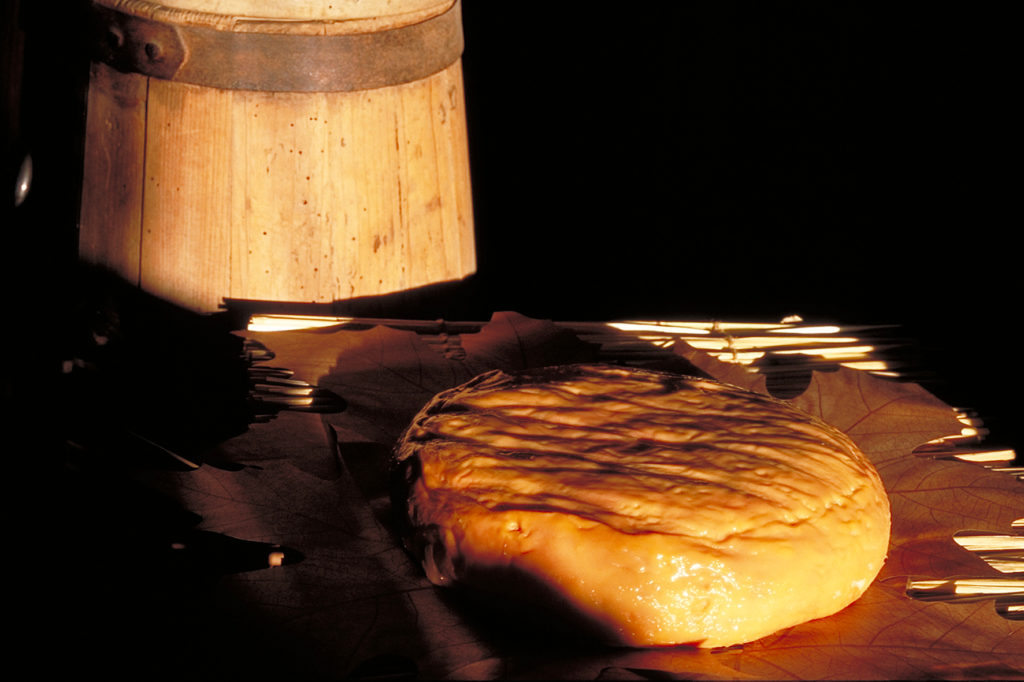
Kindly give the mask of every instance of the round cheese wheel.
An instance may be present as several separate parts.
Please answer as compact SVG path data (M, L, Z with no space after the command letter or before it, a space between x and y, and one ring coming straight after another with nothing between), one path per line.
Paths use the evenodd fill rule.
M708 379L606 365L570 365L512 374L494 370L436 396L420 411L396 446L394 460L406 545L435 585L453 585L553 607L612 643L634 646L690 645L716 647L748 642L790 626L836 613L860 597L881 569L888 548L890 517L888 498L875 468L844 433L782 401Z

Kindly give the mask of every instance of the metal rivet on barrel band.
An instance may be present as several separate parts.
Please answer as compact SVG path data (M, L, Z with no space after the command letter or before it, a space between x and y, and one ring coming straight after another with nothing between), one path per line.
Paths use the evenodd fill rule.
M455 2L449 10L423 22L379 32L343 35L310 35L227 31L201 26L167 23L93 4L93 59L108 64L121 71L222 89L293 92L319 92L364 90L412 82L441 71L456 61L462 54L463 44L460 2Z
M159 43L150 41L146 43L143 50L150 61L159 61L162 57L162 50Z

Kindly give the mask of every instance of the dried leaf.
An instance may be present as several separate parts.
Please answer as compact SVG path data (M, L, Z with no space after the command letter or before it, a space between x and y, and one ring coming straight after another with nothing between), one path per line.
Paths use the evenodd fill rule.
M292 368L300 377L342 395L350 405L344 413L323 416L285 413L224 445L220 456L239 465L233 471L205 466L194 472L157 475L151 482L203 517L202 528L239 538L295 547L305 558L297 564L223 577L209 599L194 604L219 673L252 678L417 675L428 678L609 679L857 679L1024 677L1022 624L997 616L990 601L962 604L914 601L904 594L908 576L992 575L992 568L952 542L951 533L967 528L1006 532L1012 519L1024 515L1024 492L1013 478L973 465L911 455L919 443L960 430L951 409L917 386L882 380L853 370L815 374L806 392L791 402L848 432L877 464L891 496L894 514L892 550L882 574L861 600L835 616L791 628L744 647L717 652L684 648L648 650L606 649L559 636L531 621L495 618L482 606L430 586L401 550L389 524L386 483L381 465L390 445L416 411L434 394L490 368L509 369L591 359L593 349L545 322L503 312L477 333L432 346L415 333L386 328L252 334L277 354L276 363ZM676 352L713 377L766 393L764 378L682 346Z
M963 462L912 455L917 447L934 439L960 434L961 425L953 409L916 384L896 382L842 367L833 372L815 372L806 391L789 402L846 432L875 464L889 493L893 517L891 548L886 565L876 582L858 602L834 617L801 625L745 647L736 669L749 670L753 660L778 669L758 668L760 674L778 678L815 679L838 678L911 678L977 674L983 671L1018 677L1024 674L1019 652L1024 650L1024 628L996 614L992 600L969 604L925 603L909 599L905 593L907 578L926 576L942 579L958 576L999 577L1000 573L957 545L951 537L962 529L1008 532L1012 521L1024 515L1024 486L1008 475ZM675 350L714 377L766 393L762 378L683 346Z
M492 369L511 370L590 359L594 348L547 321L535 320L512 312L496 313L478 333L463 335L458 342L431 348L417 333L379 326L359 331L318 330L262 333L249 333L247 337L271 347L276 356L275 361L296 372L296 376L343 395L349 406L341 416L341 427L353 430L352 439L391 444L415 413L436 393L459 384L482 372Z

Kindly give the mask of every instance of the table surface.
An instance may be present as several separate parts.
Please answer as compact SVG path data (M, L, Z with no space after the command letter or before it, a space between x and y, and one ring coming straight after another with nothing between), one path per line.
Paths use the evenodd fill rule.
M173 447L143 432L78 431L64 445L61 470L44 488L60 504L37 516L50 520L37 561L42 589L34 593L25 629L41 628L75 658L75 665L172 678L200 676L319 678L351 677L625 678L654 674L796 679L822 676L822 665L839 677L886 678L896 664L902 672L963 670L1020 676L1019 662L1011 653L1024 638L1020 622L997 616L993 600L959 602L910 600L905 594L907 575L889 575L860 609L738 649L723 652L607 650L503 613L499 619L427 585L391 534L381 476L390 438L434 387L457 375L532 349L543 359L579 355L638 366L679 368L687 360L673 350L680 341L699 346L698 355L750 377L752 369L783 397L798 397L808 382L848 375L867 380L865 394L906 388L940 424L966 428L926 457L893 458L912 467L900 474L911 495L935 495L909 482L925 466L923 480L945 481L954 507L983 489L984 517L1010 531L1008 514L1024 517L1016 464L989 444L971 412L951 408L919 388L913 343L896 327L710 321L549 322L508 313L484 322L365 318L298 320L324 326L312 331L259 331L258 324L291 325L294 318L256 318L251 329L231 331L225 348L243 351L250 411L231 433L197 429L190 435L219 441L198 447ZM947 542L939 551L925 533L889 559L923 580L929 571L978 569L975 575L1005 588L1005 575ZM913 604L921 625L907 628L880 619L877 610L897 598L896 605ZM385 376L411 377L415 366L418 387L396 392ZM176 377L195 396L195 365ZM176 404L179 428L201 408ZM216 387L214 363L200 366L207 388ZM943 504L928 496L916 501L941 516ZM835 622L848 632L841 647L827 624ZM306 386L312 405L284 390ZM164 372L168 399L181 399ZM878 631L861 642L864 623ZM114 617L99 626L100 613Z

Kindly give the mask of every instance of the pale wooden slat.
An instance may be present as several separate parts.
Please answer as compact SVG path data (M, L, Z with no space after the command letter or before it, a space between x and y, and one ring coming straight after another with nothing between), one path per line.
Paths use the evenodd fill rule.
M231 240L232 259L230 296L275 300L316 301L330 300L330 293L322 292L317 275L325 247L321 242L332 199L322 195L323 158L327 154L324 94L313 94L236 92L232 115L233 188L237 195L232 203Z
M395 271L403 267L395 256L406 256L401 232L403 201L399 162L400 119L397 110L397 95L388 89L360 93L361 106L352 113L352 131L361 131L346 137L345 158L360 174L355 183L357 195L346 211L357 226L355 250L357 276L352 284L354 296L372 295L388 291L384 279L389 273L399 281L405 276L404 271ZM367 192L368 186L377 188L377 192Z
M158 2L143 0L99 0L102 4L113 6L127 6L140 13L174 10L183 13L200 13L239 18L258 18L277 19L291 22L298 20L345 21L407 15L436 14L452 5L452 0L162 0Z
M104 64L91 65L84 154L85 166L82 182L82 209L80 215L80 256L87 262L112 268L134 284L139 280L139 243L141 226L147 78L137 74L123 74Z
M437 176L439 163L435 140L440 133L439 116L433 105L432 82L436 79L430 79L431 83L427 88L398 88L401 133L397 140L401 158L400 179L401 183L403 232L410 253L423 254L420 258L410 259L407 267L409 282L428 282L443 278L446 264L443 243L442 198Z
M471 199L470 161L468 157L468 134L464 106L464 91L461 62L457 62L431 80L431 108L436 114L434 129L434 152L436 156L442 226L445 278L451 278L451 274L476 271L476 255L474 243L474 226Z
M231 149L220 141L230 140L233 110L231 105L233 93L151 78L148 100L146 156L140 265L140 283L144 290L191 308L215 310L229 289L229 265L230 243L226 226L230 224L230 208L232 203Z
M363 172L358 156L352 159L352 145L358 134L353 126L358 123L353 115L362 104L362 93L353 93L343 96L327 97L325 101L325 116L329 123L326 132L323 181L321 187L324 195L335 197L339 208L327 214L326 229L329 235L329 249L321 260L319 275L324 291L329 291L332 299L346 299L355 295L357 276L359 227L363 220L366 193L371 184Z

